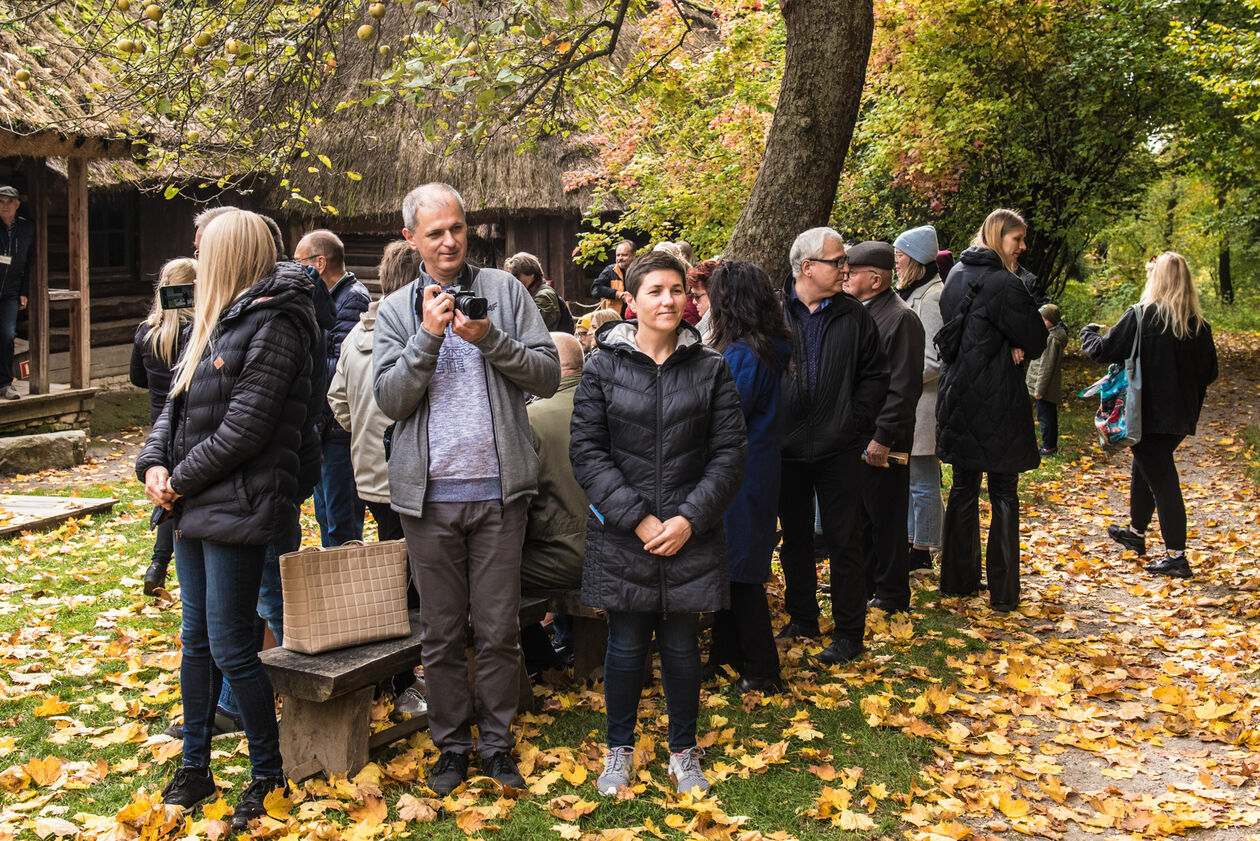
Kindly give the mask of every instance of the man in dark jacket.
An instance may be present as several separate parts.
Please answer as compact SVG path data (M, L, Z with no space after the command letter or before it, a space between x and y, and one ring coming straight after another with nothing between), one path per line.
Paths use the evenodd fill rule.
M891 284L895 262L894 247L884 242L862 242L848 249L849 276L844 289L862 302L877 326L880 348L888 361L890 377L888 390L876 420L874 436L866 446L861 474L862 504L850 552L859 554L866 569L866 593L874 596L869 605L891 612L907 610L910 601L908 544L905 537L909 492L909 461L895 463L889 460L890 451L906 455L912 448L918 400L921 395L925 339L923 327L912 309L893 290Z
M785 602L791 620L778 637L819 637L816 569L813 538L815 496L831 564L832 611L835 627L832 644L817 656L824 665L848 661L862 654L866 612L865 574L860 561L847 552L860 499L861 453L875 430L875 421L888 390L889 375L875 323L862 305L842 289L849 270L842 237L832 228L814 228L799 235L789 252L793 275L783 288L784 308L793 333L793 366L784 381L781 408L784 424L782 482L778 509L783 536L780 558L786 582Z
M624 312L624 306L630 302L624 286L624 273L634 258L636 247L631 240L623 240L616 246L614 263L604 268L593 284L591 291L592 296L603 300L620 314Z
M442 754L427 775L427 786L444 797L466 779L476 722L482 773L519 789L525 784L512 758L512 721L518 705L520 567L528 498L538 491L538 459L532 446L524 394L546 398L555 393L561 375L556 349L525 287L507 272L467 264L468 228L462 199L452 186L436 183L415 188L403 201L404 237L423 259L419 279L384 299L378 309L373 349L374 395L382 412L396 422L389 461L390 506L400 515L414 580L419 582L424 673L429 695L429 733ZM464 643L470 619L476 645L476 705L470 688ZM465 290L484 300L484 313L477 319L457 307L454 291Z
M314 506L321 533L321 542L324 547L338 546L352 540L361 540L365 507L356 490L350 456L350 436L335 420L326 399L321 408L319 426L322 442L323 463L320 483L315 487ZM342 342L372 302L368 291L352 272L346 271L344 246L340 238L330 231L321 229L306 234L295 247L293 260L316 270L329 292L335 313L335 324L325 332L326 363L325 396L327 384L331 382L341 351Z
M20 199L17 189L11 186L0 186L0 399L18 399L20 395L13 383L14 347L18 312L27 307L29 284L29 254L33 236L33 228L25 218L17 215Z

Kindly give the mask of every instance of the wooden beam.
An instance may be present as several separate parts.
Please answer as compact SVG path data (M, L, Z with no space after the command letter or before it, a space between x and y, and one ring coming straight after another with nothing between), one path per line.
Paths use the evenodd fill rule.
M30 134L18 134L11 131L0 129L0 157L20 156L25 157L57 157L95 159L121 159L131 157L143 148L124 139L85 138L53 131L38 132Z
M71 388L86 388L90 382L91 349L90 344L89 240L88 211L88 185L86 160L72 157L68 162L67 197L68 201L69 291L78 293L78 299L70 304L69 343Z
M49 392L49 311L48 288L48 241L47 208L50 198L47 186L45 161L40 158L28 159L28 190L30 198L29 210L35 219L28 306L28 334L31 352L30 394L43 394Z

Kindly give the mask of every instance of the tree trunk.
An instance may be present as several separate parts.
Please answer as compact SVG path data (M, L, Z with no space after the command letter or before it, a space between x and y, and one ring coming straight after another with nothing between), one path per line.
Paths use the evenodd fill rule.
M778 285L789 273L789 251L795 237L805 230L828 223L859 109L874 28L872 0L782 0L781 9L786 25L785 67L775 115L752 193L739 218L724 257L758 262Z
M1230 246L1228 232L1228 228L1222 225L1221 239L1218 250L1218 271L1219 293L1221 301L1226 304L1232 304L1234 300L1234 290L1232 282L1232 275ZM1217 197L1218 212L1223 212L1225 203L1224 197Z

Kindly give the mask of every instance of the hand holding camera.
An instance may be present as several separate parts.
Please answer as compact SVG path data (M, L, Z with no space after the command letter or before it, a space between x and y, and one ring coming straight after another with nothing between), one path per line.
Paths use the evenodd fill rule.
M476 295L470 291L454 285L449 292L443 292L437 284L424 287L416 303L425 330L434 335L443 335L447 325L451 324L454 333L469 342L474 342L485 336L489 328L487 299Z

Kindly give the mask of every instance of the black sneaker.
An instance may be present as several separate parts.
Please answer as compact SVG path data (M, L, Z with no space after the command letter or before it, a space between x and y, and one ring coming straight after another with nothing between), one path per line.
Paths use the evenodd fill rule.
M911 547L909 551L909 565L912 573L916 570L930 570L933 568L930 550L926 549L919 549Z
M1145 565L1144 569L1149 572L1180 579L1187 579L1192 577L1191 569L1184 554L1174 555L1170 554L1165 557Z
M158 588L164 588L168 571L168 563L153 560L146 571L143 580L143 596L156 596Z
M238 714L232 713L218 705L212 724L212 738L239 733L244 731L243 718ZM184 735L184 724L172 724L163 734L177 740L182 740Z
M265 815L266 811L264 803L266 797L274 791L279 790L287 797L291 791L284 776L273 776L271 777L256 777L252 779L243 792L234 810L230 825L234 832L246 831L249 827L250 822Z
M1109 525L1107 531L1110 538L1125 549L1134 551L1138 555L1143 557L1146 553L1145 538L1127 526Z
M904 604L896 600L876 597L870 600L868 604L869 608L876 608L882 610L889 615L908 612L909 608L908 604Z
M436 794L443 797L449 794L467 778L469 759L467 754L454 751L444 751L430 771L426 779L426 785Z
M162 791L163 804L180 807L187 811L191 811L199 805L214 799L217 794L217 789L209 769L186 766L179 768L172 779Z
M526 782L513 759L508 751L501 751L490 755L483 760L482 767L483 773L501 783L502 785L518 789L525 789Z
M860 657L865 651L864 646L849 639L842 638L834 641L826 648L817 654L814 659L819 663L826 666L848 663Z
M806 623L790 622L776 635L776 639L780 640L807 639L817 639L821 634L817 622L811 623Z

